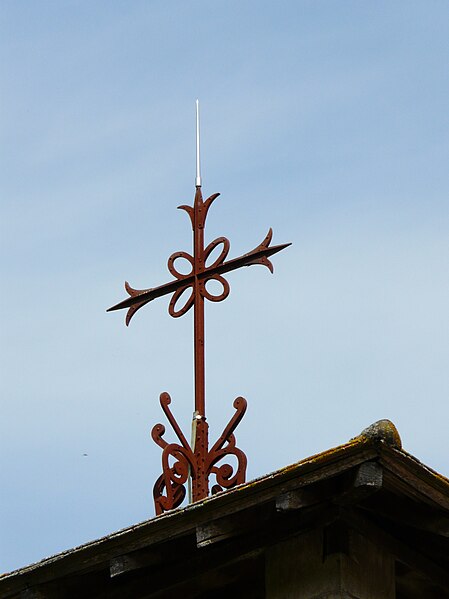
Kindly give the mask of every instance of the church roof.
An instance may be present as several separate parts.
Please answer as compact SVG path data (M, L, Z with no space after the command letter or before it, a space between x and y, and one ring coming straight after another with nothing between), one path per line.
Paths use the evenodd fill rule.
M391 421L379 421L347 443L308 458L253 481L114 533L0 577L0 596L4 599L51 597L107 597L171 597L178 593L183 597L215 596L224 589L231 594L237 582L241 597L263 597L263 553L269 545L306 530L341 522L386 548L397 559L396 578L398 597L449 597L449 480L426 466L402 448L399 435Z

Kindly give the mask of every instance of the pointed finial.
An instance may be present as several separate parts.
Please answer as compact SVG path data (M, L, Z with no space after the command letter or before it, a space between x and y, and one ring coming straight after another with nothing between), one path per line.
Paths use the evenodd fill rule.
M200 163L200 143L199 120L199 101L197 98L196 103L196 172L195 187L201 187Z

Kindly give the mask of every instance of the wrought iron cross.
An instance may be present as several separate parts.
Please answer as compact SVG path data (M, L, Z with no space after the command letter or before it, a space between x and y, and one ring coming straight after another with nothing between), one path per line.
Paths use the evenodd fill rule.
M125 281L125 288L130 297L107 310L111 311L127 308L126 325L130 322L136 311L154 299L172 293L168 309L170 316L177 318L194 308L194 344L195 406L193 424L192 447L188 442L177 423L169 407L172 398L165 392L160 395L161 406L180 443L168 443L163 438L165 427L159 423L152 428L152 438L162 449L162 474L156 481L153 491L156 514L178 507L186 496L186 484L191 477L193 502L209 496L209 476L214 475L217 483L212 487L212 493L231 488L245 481L247 459L243 451L236 447L234 431L246 412L247 402L242 396L234 400L235 413L214 445L209 450L208 431L205 404L205 342L204 301L220 302L227 298L231 289L223 274L242 267L261 264L273 272L273 266L269 257L287 247L290 243L270 247L272 236L271 228L261 244L250 252L237 258L226 260L230 247L230 241L224 237L219 237L204 247L204 230L208 211L213 202L220 194L213 194L204 201L202 197L199 152L199 112L198 101L196 105L197 141L195 193L193 206L182 205L178 207L188 213L193 228L193 255L183 251L173 253L168 260L168 269L175 279L158 287L142 290L134 289ZM181 274L174 264L179 259L186 259L192 270L187 274ZM234 456L237 460L236 468L228 464L217 465L226 456ZM221 293L214 293L206 287L211 280L220 284ZM221 246L221 251L212 263L207 265L208 260L216 248Z

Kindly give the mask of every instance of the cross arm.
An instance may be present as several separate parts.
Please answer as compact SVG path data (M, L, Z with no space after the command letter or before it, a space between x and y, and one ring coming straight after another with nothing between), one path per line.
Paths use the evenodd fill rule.
M211 269L208 269L199 275L201 277L209 276L213 274L223 274L237 269L244 266L250 266L256 264L266 265L272 273L273 271L273 267L268 257L273 255L291 245L291 243L287 243L265 248L259 247L252 251L239 257L227 261Z
M270 229L266 237L261 244L251 251L239 257L226 261L216 263L212 266L194 274L192 273L171 281L158 287L142 290L134 289L125 281L125 289L131 296L106 310L109 312L128 308L126 322L127 326L136 311L151 301L159 297L169 294L174 293L182 288L187 288L194 283L195 277L200 280L207 279L230 272L244 266L250 266L256 264L264 265L273 273L273 266L269 258L271 256L291 245L291 243L282 244L270 247L269 245L272 238L272 229Z
M194 275L192 274L179 279L175 279L158 287L142 290L133 289L126 281L125 284L125 289L131 296L106 310L110 312L135 306L136 304L143 305L155 299L176 291L182 287L191 285L194 281Z

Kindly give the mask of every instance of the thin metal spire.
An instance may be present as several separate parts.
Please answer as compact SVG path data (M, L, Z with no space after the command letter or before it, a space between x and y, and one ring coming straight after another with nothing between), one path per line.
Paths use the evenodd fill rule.
M197 98L196 103L196 172L195 187L201 187L200 161L200 142L199 119L199 101Z

